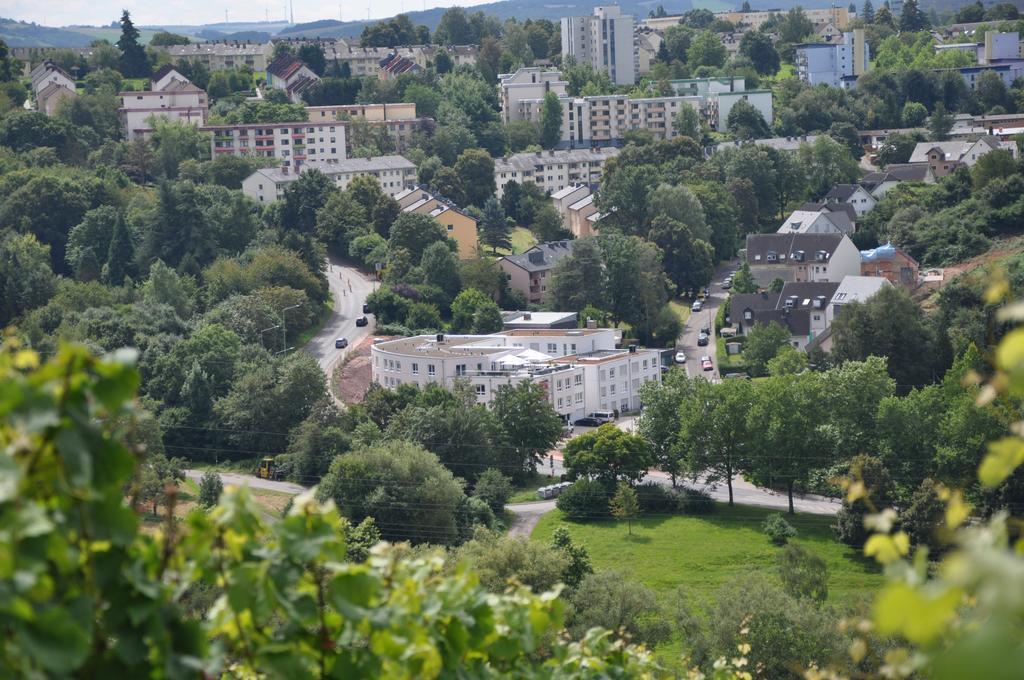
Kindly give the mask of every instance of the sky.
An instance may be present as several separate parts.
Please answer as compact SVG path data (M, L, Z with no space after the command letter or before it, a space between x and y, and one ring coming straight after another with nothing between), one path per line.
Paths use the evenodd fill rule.
M128 8L136 25L190 25L224 22L226 9L230 22L273 20L284 19L287 0L65 0L0 0L0 16L52 26L83 25L106 25L120 18L122 8ZM470 6L494 0L344 0L340 2L328 0L291 0L294 4L294 16L297 23L323 19L366 20L368 6L370 19L389 17L401 12L457 5Z

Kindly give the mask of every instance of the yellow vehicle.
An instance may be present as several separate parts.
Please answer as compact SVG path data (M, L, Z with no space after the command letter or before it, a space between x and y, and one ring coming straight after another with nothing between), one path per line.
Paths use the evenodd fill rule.
M256 471L256 476L263 479L274 480L280 478L280 472L275 466L273 458L269 457L264 457L261 461Z

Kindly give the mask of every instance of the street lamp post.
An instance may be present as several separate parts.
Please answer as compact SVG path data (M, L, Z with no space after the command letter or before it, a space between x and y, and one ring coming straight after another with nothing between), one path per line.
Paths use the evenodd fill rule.
M282 339L283 342L282 349L279 353L285 353L290 349L287 344L286 329L286 323L285 312L301 307L301 305L292 305L281 310L281 317Z

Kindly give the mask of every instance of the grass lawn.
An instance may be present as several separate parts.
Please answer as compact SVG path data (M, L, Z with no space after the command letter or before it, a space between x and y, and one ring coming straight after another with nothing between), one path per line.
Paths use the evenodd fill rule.
M680 323L685 323L691 315L691 306L685 302L682 298L678 299L670 300L668 304L673 313L679 318Z
M522 253L539 243L530 230L524 227L514 227L511 232L511 249L499 248L494 251L489 247L481 246L480 251L481 255L490 255L496 257Z
M333 310L333 303L330 295L328 300L323 303L319 312L319 316L311 327L300 333L294 344L295 347L304 347L314 336L318 334L330 317Z
M773 511L756 507L718 505L716 512L703 517L681 516L643 518L633 523L632 536L628 536L626 524L609 521L581 523L568 520L557 510L543 516L530 538L547 543L558 526L566 525L574 541L587 547L595 569L618 569L653 589L660 595L667 595L678 586L685 586L698 596L709 597L724 583L748 573L774 574L781 549L774 546L762 532L760 523ZM829 567L829 601L838 605L852 605L874 592L884 579L875 564L833 538L830 528L833 517L799 514L787 520L800 532L795 541L824 559Z
M557 478L551 477L547 475L535 474L523 484L515 487L513 495L509 499L508 503L520 503L537 501L541 500L536 494L536 489L558 482Z

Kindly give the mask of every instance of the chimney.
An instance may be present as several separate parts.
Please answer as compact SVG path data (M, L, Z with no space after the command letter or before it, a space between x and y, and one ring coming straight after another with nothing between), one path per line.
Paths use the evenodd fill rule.
M595 329L597 328L597 324L596 320L593 319L588 317L586 320L586 328L589 329Z
M532 314L528 312L523 314L522 318L524 321L528 321L532 319Z
M436 334L436 342L440 344L444 342L445 338L444 334L440 333Z
M635 344L630 344L629 347L629 353L634 354L637 352L637 345Z

